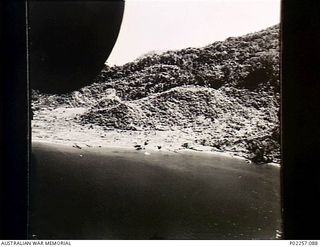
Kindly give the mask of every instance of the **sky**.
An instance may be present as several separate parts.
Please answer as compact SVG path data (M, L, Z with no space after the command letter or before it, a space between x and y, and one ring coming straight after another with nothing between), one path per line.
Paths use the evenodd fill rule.
M175 50L190 47L201 47L217 41L222 41L229 37L234 37L261 30L280 22L280 0L125 0L125 7L123 20L119 35L111 54L106 62L109 65L122 65L135 59L151 51L158 51Z

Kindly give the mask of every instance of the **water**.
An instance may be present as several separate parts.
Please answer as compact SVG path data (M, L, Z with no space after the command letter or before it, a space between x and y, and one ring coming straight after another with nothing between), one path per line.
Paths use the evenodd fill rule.
M55 144L33 143L33 158L31 166L30 203L30 237L42 239L274 239L280 236L281 228L280 197L280 167L250 165L241 160L217 155L197 153L172 153L160 151L149 152L147 156L143 151L103 148L85 148L79 149Z

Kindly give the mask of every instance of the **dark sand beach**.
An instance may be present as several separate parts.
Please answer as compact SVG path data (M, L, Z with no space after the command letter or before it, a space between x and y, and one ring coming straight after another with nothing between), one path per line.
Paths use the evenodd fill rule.
M109 148L93 148L87 147L77 148L65 145L34 142L32 146L32 162L30 168L30 221L29 230L30 238L37 239L273 239L278 238L281 230L280 190L280 168L275 166L247 164L244 160L220 155L192 152L177 153L165 151L151 151Z

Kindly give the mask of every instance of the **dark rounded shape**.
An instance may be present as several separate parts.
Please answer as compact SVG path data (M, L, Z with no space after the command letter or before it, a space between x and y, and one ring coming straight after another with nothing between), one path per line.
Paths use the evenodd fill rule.
M124 1L112 1L29 1L29 36L30 80L31 88L40 90L41 92L54 93L65 93L76 90L90 83L101 70L105 62L109 56L116 41L121 25L124 9Z

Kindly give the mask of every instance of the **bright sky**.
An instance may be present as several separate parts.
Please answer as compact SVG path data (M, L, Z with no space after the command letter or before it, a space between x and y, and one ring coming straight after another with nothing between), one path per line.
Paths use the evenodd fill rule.
M280 21L280 0L126 0L122 26L117 41L107 62L108 65L120 65L132 61L138 57L151 51L157 51L174 50L189 47L199 47L204 46L219 40L223 40L232 36L237 36L260 30L279 23Z

